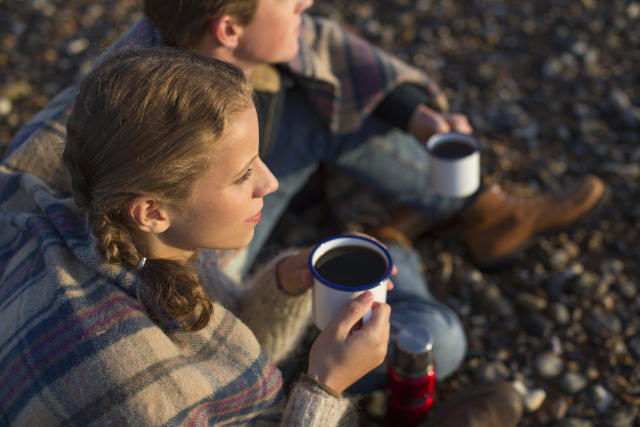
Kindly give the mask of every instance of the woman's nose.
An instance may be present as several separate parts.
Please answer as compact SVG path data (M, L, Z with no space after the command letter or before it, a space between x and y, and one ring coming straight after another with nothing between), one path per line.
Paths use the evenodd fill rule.
M260 174L260 178L256 187L254 194L255 197L263 197L267 195L276 191L279 185L278 181L267 166L260 159L258 167Z

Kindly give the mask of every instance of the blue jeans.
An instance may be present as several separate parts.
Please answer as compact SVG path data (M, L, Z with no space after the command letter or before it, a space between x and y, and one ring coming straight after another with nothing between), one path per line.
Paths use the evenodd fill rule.
M291 89L287 95L278 137L263 159L280 182L279 190L265 198L262 219L256 228L253 240L248 248L246 270L250 266L293 197L306 183L321 162L332 164L362 183L395 200L423 210L434 217L444 217L454 214L464 205L466 199L445 199L434 194L429 185L427 171L428 165L426 151L410 136L373 117L369 118L358 131L343 135L333 135L318 115L296 91ZM392 245L390 249L399 273L393 277L395 288L387 297L392 309L391 319L392 335L408 323L422 324L434 338L434 354L438 378L442 379L451 374L461 362L466 352L466 342L461 323L453 311L433 298L420 271L420 263L417 253ZM351 392L367 392L384 387L386 380L386 366L381 366L353 386Z

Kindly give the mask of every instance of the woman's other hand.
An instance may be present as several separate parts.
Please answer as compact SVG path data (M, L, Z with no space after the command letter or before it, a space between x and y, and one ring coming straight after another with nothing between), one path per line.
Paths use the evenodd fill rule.
M278 263L276 270L276 276L279 284L284 292L293 295L298 295L303 293L312 287L312 276L308 264L308 260L312 247L310 247L287 257Z
M387 352L389 336L389 317L391 309L388 304L373 302L373 295L370 291L366 291L358 297L350 301L336 318L331 321L313 343L309 358L308 375L316 378L327 386L340 393L383 362ZM360 326L362 317L367 313L370 308L373 314L370 320Z

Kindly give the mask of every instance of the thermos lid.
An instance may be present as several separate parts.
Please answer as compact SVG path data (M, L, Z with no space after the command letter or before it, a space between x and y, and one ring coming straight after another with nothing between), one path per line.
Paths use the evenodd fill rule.
M412 378L418 378L423 376L433 368L433 339L424 326L411 324L405 327L395 336L394 350L392 356L392 366L395 372L402 376Z

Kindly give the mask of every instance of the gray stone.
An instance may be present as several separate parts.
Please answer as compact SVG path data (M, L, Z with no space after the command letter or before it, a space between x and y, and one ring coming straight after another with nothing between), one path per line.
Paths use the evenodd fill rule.
M627 279L623 279L625 280L620 281L617 285L623 297L629 300L631 300L636 296L638 292L637 285L633 282Z
M562 373L564 367L564 363L562 359L555 354L551 352L545 352L537 356L535 360L535 365L537 373L544 378L552 378L557 376Z
M584 389L587 385L587 381L585 377L578 373L574 372L567 372L562 376L560 384L563 390L568 394L573 395L578 393Z
M486 382L492 382L501 381L505 380L510 377L511 373L509 369L504 363L500 362L490 362L485 364L478 367L475 372L476 377L480 380Z
M0 116L6 116L11 113L12 109L12 105L11 100L5 97L0 97Z
M601 414L606 412L614 401L614 395L601 384L595 384L591 389L591 397L593 401L593 405L597 412Z
M66 50L69 55L76 55L84 51L88 48L90 43L88 39L84 38L79 38L74 40L73 40L66 45Z
M571 319L570 313L566 306L559 302L553 302L550 307L550 312L555 322L560 325L568 325Z
M547 302L544 298L525 292L520 292L517 296L516 301L517 305L524 308L537 311L541 311L547 309Z
M600 307L595 307L590 311L587 325L591 333L598 335L619 335L622 331L622 321L612 312L604 312Z
M523 397L523 402L525 410L529 412L534 412L538 410L542 405L546 398L546 393L544 389L538 388L528 391Z

